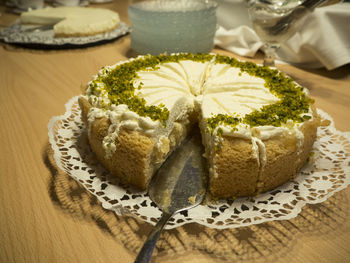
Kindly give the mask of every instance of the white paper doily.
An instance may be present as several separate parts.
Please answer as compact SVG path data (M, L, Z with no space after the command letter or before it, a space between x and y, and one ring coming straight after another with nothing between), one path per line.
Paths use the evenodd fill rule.
M337 192L348 186L350 182L350 132L340 132L335 129L332 118L325 112L318 110L322 118L330 120L330 126L320 127L318 131L318 137L314 145L314 157L305 166L294 181L289 182L274 190L260 195L253 199L243 198L232 200L220 201L214 204L198 206L190 210L175 215L166 226L167 230L184 224L195 222L213 228L219 229L240 227L275 220L284 220L292 218L298 215L305 204L313 204L322 202ZM84 125L81 120L80 109L77 103L77 97L73 97L66 105L66 113L61 116L53 117L48 124L49 138L54 154L54 159L58 167L76 180L91 193L96 196L104 208L114 211L116 214L133 216L150 223L155 224L162 213L149 198L146 192L139 192L134 189L121 187L98 162L91 151L88 143Z

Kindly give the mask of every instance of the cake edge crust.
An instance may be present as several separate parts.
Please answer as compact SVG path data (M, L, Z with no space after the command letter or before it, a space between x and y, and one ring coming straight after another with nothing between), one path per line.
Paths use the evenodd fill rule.
M320 119L313 106L313 119L303 123L301 128L304 138L301 148L297 149L295 135L281 136L264 141L266 148L267 161L262 170L253 154L251 141L245 139L223 136L222 147L216 152L215 161L217 176L211 174L209 180L209 192L212 199L253 196L273 189L293 179L308 160L317 132L317 128L320 124ZM117 149L110 158L106 158L102 143L103 139L107 134L110 123L108 119L104 117L93 120L88 131L88 137L91 148L100 162L106 168L123 183L135 186L141 190L146 190L149 182L153 174L167 157L185 137L188 131L184 132L182 137L177 139L175 145L168 151L158 158L158 164L151 163L156 159L155 143L152 139L136 131L129 132L122 130L116 139L115 143ZM80 97L78 101L82 112L82 120L88 128L87 115L92 105L84 98ZM193 121L191 123L186 130L192 129Z
M81 109L82 120L87 128L88 138L91 149L95 154L98 161L115 176L119 178L122 183L134 186L141 190L146 190L153 174L161 165L165 160L185 138L196 122L194 114L189 113L188 122L178 124L180 131L173 129L176 132L171 132L168 139L163 140L161 147L157 146L155 140L137 131L129 131L121 129L115 141L116 151L110 157L106 158L106 153L103 147L103 139L108 133L110 122L106 117L97 118L89 125L87 116L92 105L83 97L79 97L78 102Z
M243 139L224 136L221 149L215 153L215 161L217 175L211 172L210 177L209 191L212 198L233 198L251 196L255 196L259 194L276 188L293 179L306 163L310 155L311 150L317 134L317 129L320 125L320 118L313 106L313 119L302 123L301 130L304 136L303 142L299 149L297 148L295 135L284 135L275 137L264 141L266 152L266 163L261 169L257 161L252 152L252 144L250 140Z

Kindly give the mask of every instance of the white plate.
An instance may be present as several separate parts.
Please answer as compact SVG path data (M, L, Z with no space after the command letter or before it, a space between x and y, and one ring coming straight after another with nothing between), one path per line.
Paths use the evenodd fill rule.
M0 31L0 39L6 43L20 44L29 45L39 45L55 47L56 46L78 46L94 44L104 41L112 40L125 35L130 32L130 28L125 22L120 22L119 27L109 32L95 35L91 36L77 37L71 37L55 38L54 35L53 29L45 30L37 32L23 32L23 28L19 21L18 21L8 27L7 27Z

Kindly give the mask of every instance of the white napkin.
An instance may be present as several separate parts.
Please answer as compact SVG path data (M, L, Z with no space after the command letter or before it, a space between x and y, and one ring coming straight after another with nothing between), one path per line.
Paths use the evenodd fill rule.
M316 8L314 12L308 15L305 19L302 28L286 42L282 44L277 53L278 58L286 62L306 67L314 68L325 67L329 70L342 66L350 62L350 3L340 3L324 7ZM216 33L214 42L218 46L243 56L247 56L252 57L264 45L251 27L248 17L248 13L243 0L220 0L217 14L219 27Z

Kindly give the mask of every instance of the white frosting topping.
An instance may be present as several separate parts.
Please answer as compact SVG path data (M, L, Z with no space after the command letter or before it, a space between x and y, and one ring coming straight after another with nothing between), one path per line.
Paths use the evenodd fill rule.
M216 64L214 59L209 62L197 62L189 60L183 60L178 63L170 62L161 64L155 69L148 69L137 72L138 77L133 80L136 95L145 99L147 105L158 105L163 104L169 111L169 116L165 128L159 121L155 121L148 117L141 117L137 113L130 111L126 105L110 106L109 110L98 109L104 105L109 104L108 96L103 83L97 83L93 96L88 88L86 97L93 106L88 116L90 122L102 116L109 118L112 124L103 142L107 157L115 151L114 141L121 128L132 131L139 131L156 140L158 147L162 147L163 139L168 137L174 126L174 121L185 120L189 112L196 111L200 114L200 124L202 131L207 129L206 119L218 114L224 114L236 116L241 118L253 111L258 110L265 105L275 103L280 100L265 87L265 80L248 74L226 64ZM277 136L288 134L295 136L297 150L301 147L304 137L300 129L303 124L296 124L292 121L288 121L280 127L270 126L262 126L252 127L243 123L238 124L235 128L221 124L217 126L212 134L206 132L203 137L207 145L212 145L206 155L213 156L211 166L215 176L215 166L214 145L220 143L221 138L215 134L220 129L223 135L242 138L251 141L253 154L261 168L266 164L266 154L264 141ZM106 75L105 71L115 68L120 63L100 71L99 75ZM312 117L312 113L310 108L308 115Z
M205 79L206 70L209 65L209 62L203 63L186 60L178 63L173 62L161 64L157 70L147 71L147 70L138 72L138 77L134 82L134 87L137 88L142 82L142 88L138 91L137 95L145 99L148 105L158 105L161 103L171 111L172 107L177 107L176 102L179 98L186 97L193 105L195 96L199 95Z
M24 24L34 24L47 25L54 24L54 31L56 35L91 35L112 30L118 26L120 22L119 15L115 12L107 9L97 8L71 7L60 7L52 8L48 7L46 8L25 12L21 14L21 22Z
M270 92L265 86L264 88L265 80L251 76L247 73L241 72L239 68L234 68L226 64L216 64L212 66L210 74L204 86L202 106L202 113L204 118L209 118L217 114L225 114L239 116L243 116L261 108L262 106L277 102L279 99L270 93Z

